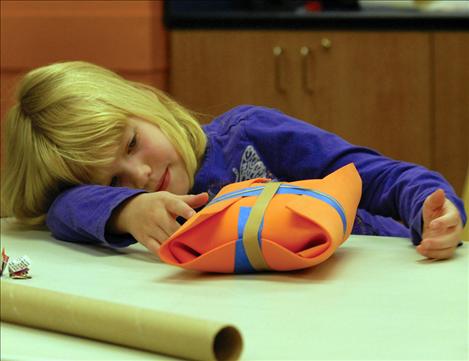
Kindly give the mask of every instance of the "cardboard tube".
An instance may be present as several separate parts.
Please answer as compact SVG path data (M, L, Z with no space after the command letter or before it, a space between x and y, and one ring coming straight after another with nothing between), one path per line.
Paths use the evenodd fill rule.
M237 360L242 350L242 337L235 327L215 322L148 309L104 301L6 282L1 281L1 320L7 322L74 335L187 359L200 360Z

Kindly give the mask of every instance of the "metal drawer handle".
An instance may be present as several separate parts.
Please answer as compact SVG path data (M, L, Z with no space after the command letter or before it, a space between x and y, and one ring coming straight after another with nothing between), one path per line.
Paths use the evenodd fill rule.
M331 48L332 47L332 43L330 39L326 38L322 38L321 41L321 46L325 49L327 50Z
M312 79L311 68L312 56L313 56L312 52L310 48L306 46L302 46L300 49L300 54L302 58L302 83L304 91L308 93L313 93Z
M283 66L284 60L283 61L284 55L284 51L282 47L278 46L274 46L273 48L274 62L274 67L275 69L274 74L275 80L274 78L275 86L278 92L283 93L285 92L285 88L283 82L283 72L284 64Z

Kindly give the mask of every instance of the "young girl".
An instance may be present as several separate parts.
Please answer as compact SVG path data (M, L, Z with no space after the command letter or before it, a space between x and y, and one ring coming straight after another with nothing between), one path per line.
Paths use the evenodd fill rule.
M370 149L353 145L335 135L271 109L254 106L239 106L216 118L209 124L201 127L191 113L161 92L151 87L129 81L106 69L84 62L67 62L54 64L33 70L25 76L20 84L17 103L8 113L5 126L6 157L2 174L2 203L4 214L11 215L28 224L41 224L45 222L55 237L67 241L86 243L106 243L115 247L124 247L137 241L154 252L179 226L176 217L189 218L226 184L258 177L264 177L284 181L321 178L352 161L357 168L363 180L363 194L352 233L410 237L418 252L427 257L442 259L451 257L458 245L466 218L463 205L450 186L439 174L413 164L392 160Z

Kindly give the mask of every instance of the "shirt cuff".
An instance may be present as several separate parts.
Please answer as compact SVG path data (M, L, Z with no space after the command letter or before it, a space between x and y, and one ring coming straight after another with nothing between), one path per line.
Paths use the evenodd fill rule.
M411 236L411 240L414 245L417 246L421 243L422 237L422 228L423 224L422 217L422 210L421 208L412 221L410 225Z

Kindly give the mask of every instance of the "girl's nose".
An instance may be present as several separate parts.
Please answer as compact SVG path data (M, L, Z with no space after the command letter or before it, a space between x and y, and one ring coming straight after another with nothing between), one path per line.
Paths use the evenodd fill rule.
M147 184L151 174L151 168L147 164L138 162L130 162L127 164L127 168L125 172L126 176L122 185L133 188L141 189L145 188L146 184Z

